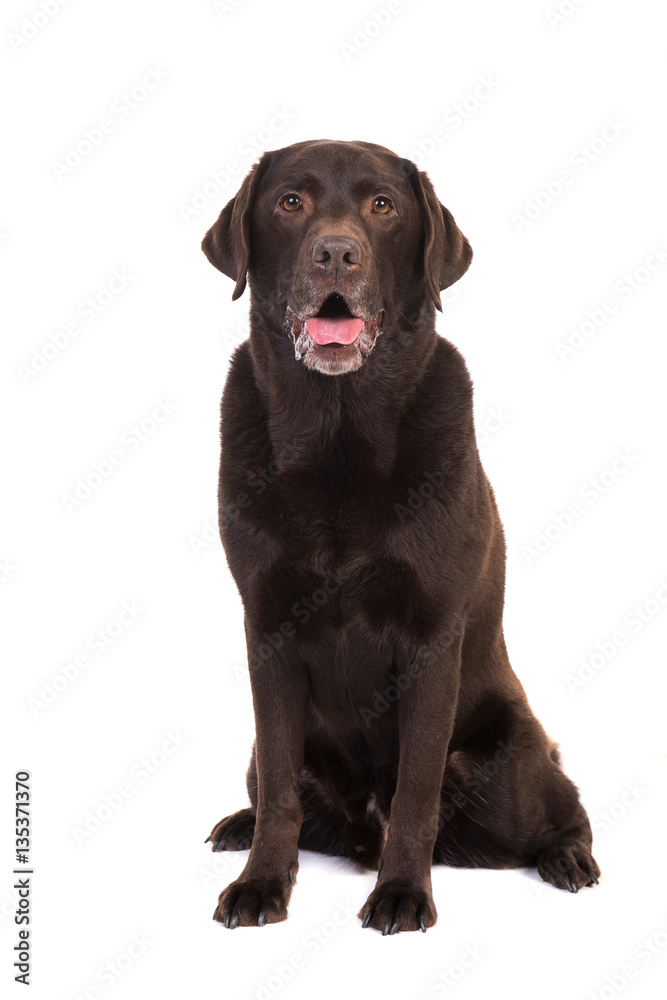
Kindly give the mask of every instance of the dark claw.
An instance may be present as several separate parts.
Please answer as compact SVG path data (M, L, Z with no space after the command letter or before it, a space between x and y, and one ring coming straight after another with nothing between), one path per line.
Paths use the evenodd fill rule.
M423 914L420 916L419 923L421 931L425 933L427 929L426 926L425 919L425 915Z
M247 842L245 838L243 838L238 842L237 846L237 850L241 851L247 849Z
M399 919L395 919L390 929L389 934L392 935L396 934L398 932L400 925Z
M382 936L387 936L389 932L389 923L385 922L382 927Z
M289 880L290 884L294 884L295 876L293 872L289 872L288 875Z
M214 912L213 917L214 921L217 918L219 910L219 906L216 906L216 908Z
M217 852L224 851L226 844L226 838L223 838L222 840L214 842L212 847L213 852Z
M578 891L578 886L576 882L575 882L573 878L570 878L567 880L569 884L569 891L573 893L577 893Z
M236 914L231 916L227 925L229 929L234 929L238 926L240 919L239 915Z
M265 925L266 923L267 916L266 912L260 912L258 917L258 921L257 926L261 927Z
M210 840L210 835L209 835L204 842L205 844L209 842Z
M367 928L371 920L372 916L372 910L367 912L363 919L362 924L362 928Z

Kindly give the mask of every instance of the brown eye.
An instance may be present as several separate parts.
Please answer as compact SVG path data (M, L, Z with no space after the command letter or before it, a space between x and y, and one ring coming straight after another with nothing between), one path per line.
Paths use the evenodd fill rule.
M392 207L393 207L391 202L387 197L379 196L374 199L372 206L372 211L377 214L386 214L391 211Z
M285 211L292 212L296 211L302 207L302 201L296 194L288 194L282 198L280 205Z

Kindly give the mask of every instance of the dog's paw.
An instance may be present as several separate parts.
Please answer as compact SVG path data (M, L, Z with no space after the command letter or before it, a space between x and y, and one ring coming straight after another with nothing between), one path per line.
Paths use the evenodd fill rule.
M395 881L389 881L381 885L376 886L358 915L362 921L362 928L371 927L381 931L383 935L394 934L400 931L424 931L436 923L437 914L431 893L417 886L401 884Z
M542 851L537 860L537 869L543 879L557 888L576 893L580 888L597 884L600 874L600 870L589 849L586 845L571 844L557 844Z
M213 852L224 851L237 851L249 849L252 843L256 819L255 814L250 808L245 808L223 819L214 827L205 843L211 841Z
M267 923L281 922L287 918L287 906L291 890L290 881L277 878L241 878L226 887L220 896L213 918L231 930L239 926L262 926Z

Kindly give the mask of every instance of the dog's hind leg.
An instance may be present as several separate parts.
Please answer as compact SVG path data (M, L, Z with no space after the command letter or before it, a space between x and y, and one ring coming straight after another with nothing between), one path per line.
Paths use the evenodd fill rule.
M561 769L558 751L547 739L540 725L525 704L513 704L508 701L498 703L496 711L486 719L483 736L451 751L446 766L440 805L439 828L434 851L434 862L452 866L502 868L536 866L543 879L558 888L576 892L579 888L596 884L601 872L591 853L592 837L590 824L575 786Z
M592 832L587 814L579 799L577 790L568 777L560 770L558 752L554 749L552 756L557 769L550 776L550 782L545 789L546 807L555 829L549 831L543 839L537 858L537 870L543 879L557 888L577 892L580 888L597 884L600 874L600 869L592 855Z

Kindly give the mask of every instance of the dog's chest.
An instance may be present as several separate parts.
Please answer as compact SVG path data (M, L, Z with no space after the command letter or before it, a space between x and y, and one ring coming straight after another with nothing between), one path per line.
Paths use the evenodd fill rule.
M332 569L349 571L354 564L367 559L381 558L390 550L392 529L391 516L392 483L373 469L364 469L358 464L328 462L307 471L288 471L276 485L274 508L284 532L284 543L292 555L316 565L327 565Z
M303 477L285 475L277 482L269 502L275 516L274 527L278 544L278 556L269 575L273 596L279 607L279 617L294 624L296 640L307 644L325 642L342 650L359 645L362 636L375 636L393 646L397 635L424 638L440 618L440 580L434 579L429 567L399 550L394 486L371 470L357 470L356 476L342 475L338 479L330 469L313 471L306 482Z

